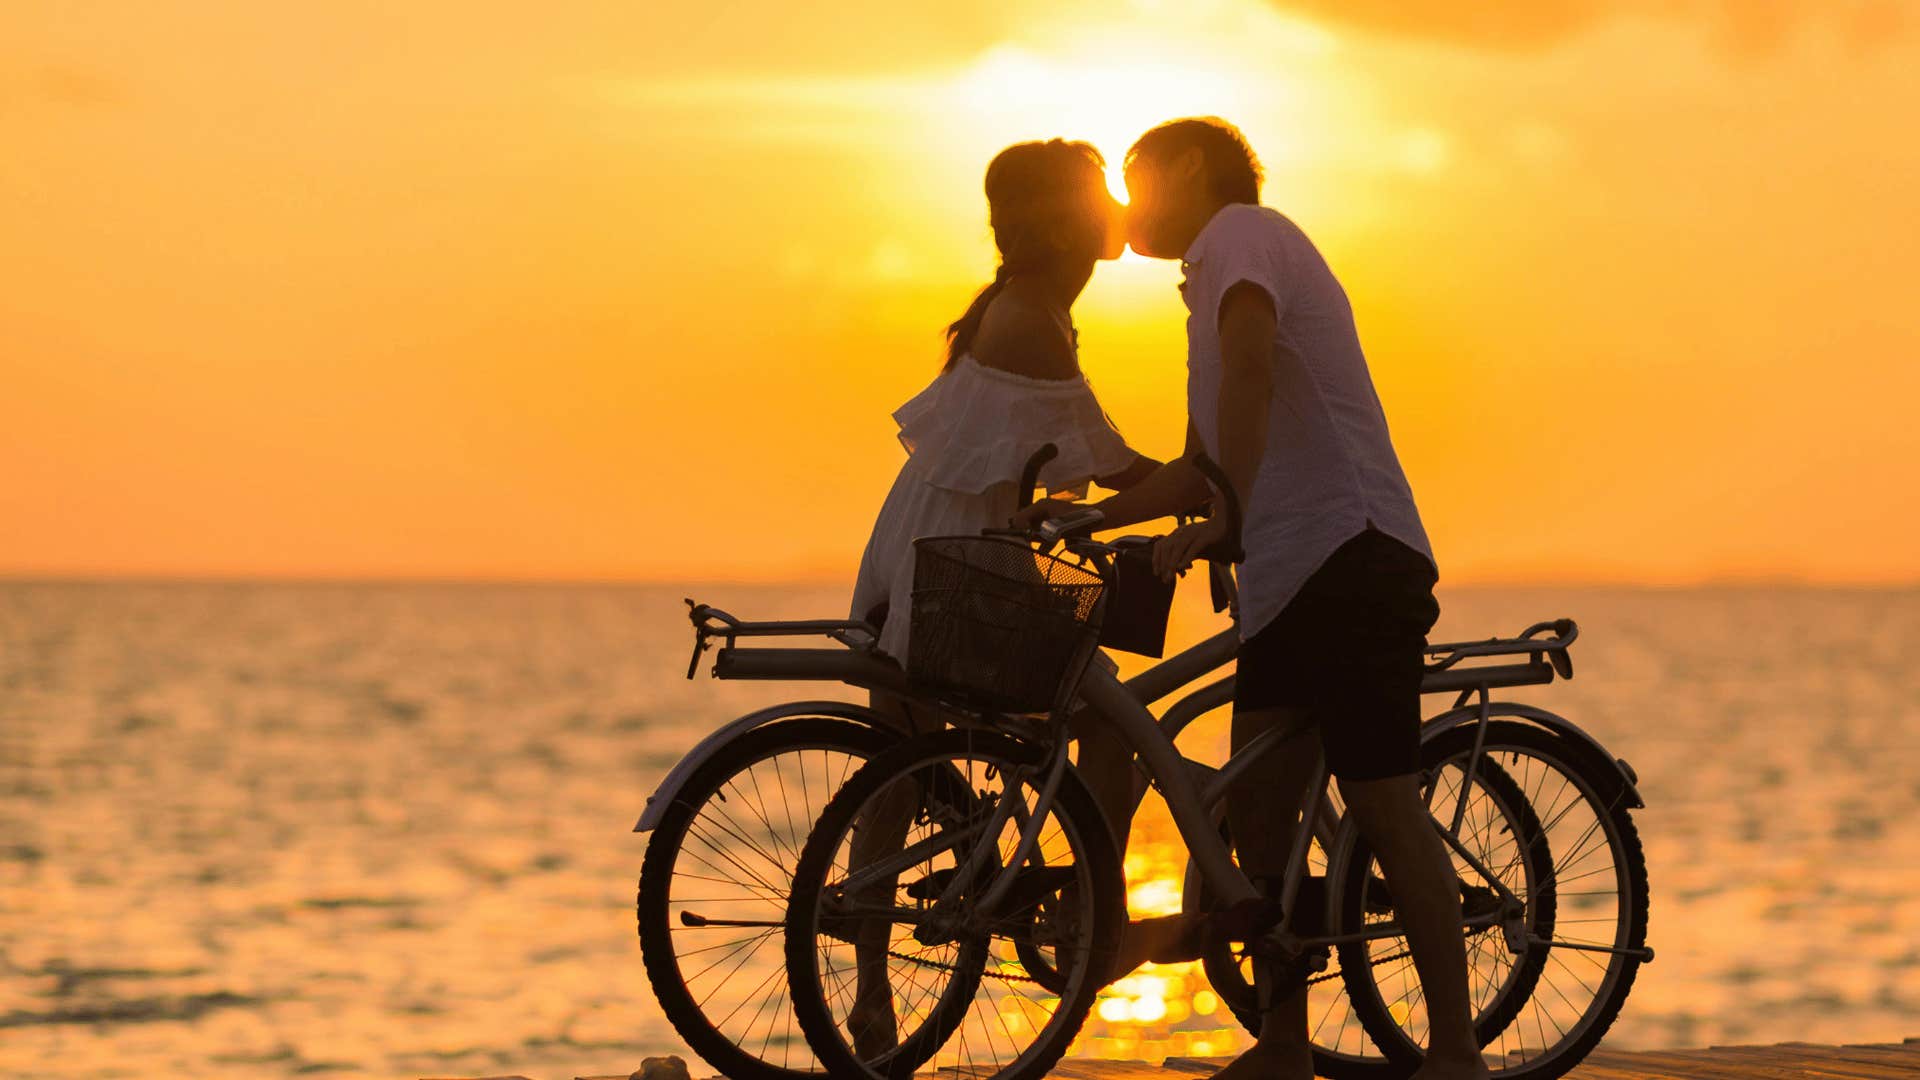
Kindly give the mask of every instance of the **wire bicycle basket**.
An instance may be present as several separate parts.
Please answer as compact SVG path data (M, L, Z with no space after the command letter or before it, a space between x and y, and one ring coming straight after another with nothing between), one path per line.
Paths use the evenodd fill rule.
M915 539L907 671L911 678L959 704L986 711L1017 714L1050 712L1068 703L1096 647L1105 608L1106 583L1099 574L1011 539L979 536L940 536Z

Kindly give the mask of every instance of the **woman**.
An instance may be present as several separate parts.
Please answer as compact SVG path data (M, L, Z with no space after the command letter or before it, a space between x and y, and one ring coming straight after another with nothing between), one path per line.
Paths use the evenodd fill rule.
M1003 526L1018 505L1017 473L1034 450L1051 441L1060 453L1041 470L1040 480L1052 493L1082 490L1090 479L1110 488L1127 487L1158 464L1130 449L1105 416L1079 367L1071 309L1098 261L1117 258L1124 249L1119 205L1106 190L1102 158L1091 144L1058 140L1016 144L1000 152L988 166L985 185L994 239L1001 260L994 279L949 328L945 367L928 387L893 413L909 455L881 508L856 579L851 614L881 626L881 649L905 664L913 538L927 535L976 533L982 528Z
M1049 442L1059 453L1040 470L1040 481L1051 493L1082 492L1090 480L1112 489L1128 487L1160 464L1132 450L1108 421L1080 367L1071 310L1099 261L1116 259L1124 249L1120 204L1107 192L1103 158L1091 144L1056 139L1012 145L994 157L984 178L991 226L1000 261L993 280L948 328L946 364L928 387L893 413L908 456L883 503L859 567L851 613L881 628L880 649L904 664L908 660L914 538L922 536L976 534L983 528L1004 526L1019 504L1018 475L1027 458ZM886 969L886 925L858 932L856 995L847 1020L856 1054L874 1060L895 1044L897 1033ZM1112 735L1085 734L1079 764L1123 847L1131 792L1130 756ZM884 799L856 830L851 857L859 865L901 846L912 813L911 792L901 791L896 799ZM875 694L875 708L901 719L903 729L937 728L941 717L909 712L901 701ZM895 884L882 881L873 891L890 897Z

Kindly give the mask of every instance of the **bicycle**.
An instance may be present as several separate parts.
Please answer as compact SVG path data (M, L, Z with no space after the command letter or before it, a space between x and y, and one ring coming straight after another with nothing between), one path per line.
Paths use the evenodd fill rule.
M1373 872L1364 842L1331 802L1324 768L1317 769L1279 897L1265 899L1234 863L1216 820L1226 792L1285 744L1278 732L1254 740L1216 771L1179 756L1172 739L1193 718L1232 699L1230 675L1178 699L1157 721L1146 706L1231 661L1237 641L1228 629L1124 683L1095 666L1044 717L1000 712L924 686L860 651L723 647L715 661L716 676L837 680L970 714L975 722L896 746L853 773L822 814L799 857L786 916L786 957L794 1015L819 1061L834 1075L908 1076L928 1061L1015 1080L1041 1076L1063 1054L1091 1007L1125 918L1124 891L1106 822L1068 763L1067 706L1078 700L1114 725L1167 803L1191 857L1187 898L1207 922L1209 976L1243 1019L1258 1008L1246 989L1245 967L1261 963L1296 981L1323 975L1334 952L1350 1012L1330 1040L1316 1024L1316 1066L1324 1075L1377 1077L1411 1070L1425 1023L1385 885ZM1642 805L1631 768L1570 722L1533 706L1491 701L1490 690L1570 678L1573 622L1536 623L1517 637L1432 646L1424 692L1457 692L1455 707L1423 726L1422 768L1437 827L1462 874L1464 925L1472 955L1477 1031L1500 1077L1547 1080L1576 1065L1611 1024L1645 961L1646 874L1629 811ZM875 919L890 926L886 948L896 1012L904 1011L914 1034L884 1060L861 1060L839 1005L849 998L842 958ZM913 834L899 853L857 867L846 852L853 824L872 802L901 783L920 794ZM1316 836L1327 867L1322 907L1332 926L1307 934L1292 925ZM1125 545L1062 534L1040 537L1111 579L1111 561ZM1555 855L1554 832L1569 821L1581 831ZM1347 1041L1348 1018L1373 1046L1372 1054ZM1607 940L1561 933L1570 925L1591 926ZM1598 965L1583 977L1566 956ZM1235 522L1231 491L1216 479Z
M806 836L830 796L855 768L902 739L896 720L863 705L827 699L773 705L723 724L690 750L659 783L632 831L650 834L636 890L636 928L647 977L663 1012L690 1049L733 1080L788 1080L817 1075L819 1066L804 1041L795 1037L780 950L773 941L785 924L786 891ZM878 639L877 629L861 620L746 621L712 606L687 601L696 639L686 675L691 680L711 642L722 641L724 656L743 638L824 637L855 653L870 653ZM1032 492L1042 460L1036 457L1023 472L1022 491ZM868 658L867 668L885 669L886 663Z
M723 725L695 746L662 780L633 831L650 834L636 891L636 923L645 969L661 1009L691 1050L735 1080L789 1080L817 1074L817 1063L792 1026L780 943L788 885L806 834L832 794L856 768L898 742L901 736L886 717L864 706L838 701L800 701L761 709ZM689 603L695 624L727 629L729 646L737 636L823 635L853 647L876 639L872 628L854 621L828 620L746 624L719 610Z

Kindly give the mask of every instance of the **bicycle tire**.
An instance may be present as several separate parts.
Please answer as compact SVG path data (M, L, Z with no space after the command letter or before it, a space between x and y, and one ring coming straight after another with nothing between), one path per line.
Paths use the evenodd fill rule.
M1527 880L1536 886L1529 896L1537 921L1551 932L1554 898L1550 883L1551 855L1536 816L1516 782L1492 760L1483 758L1476 772L1476 781L1498 800L1517 842ZM1418 1065L1422 1055L1392 1019L1390 1010L1379 997L1367 941L1339 947L1342 977L1355 1013L1389 1069L1380 1075L1402 1075ZM1475 1034L1484 1046L1506 1029L1535 986L1546 957L1540 949L1528 949L1492 1001L1475 1017ZM1370 886L1371 852L1364 836L1357 836L1343 868L1340 923L1348 931L1362 929L1364 898ZM1430 773L1452 758L1443 739L1422 745L1423 772ZM1383 1037L1382 1016L1400 1038Z
M1589 747L1535 726L1511 721L1491 721L1485 734L1483 767L1503 752L1513 755L1506 765L1514 765L1523 753L1559 770L1587 804L1613 853L1616 884L1624 891L1616 917L1615 946L1634 950L1644 946L1648 919L1649 895L1645 861L1638 835L1615 778L1616 768ZM1611 1027L1631 990L1641 959L1621 954L1610 961L1603 990L1581 1013L1577 1032L1544 1050L1541 1056L1507 1066L1504 1059L1489 1063L1497 1080L1555 1080L1578 1065ZM1420 1053L1377 994L1350 983L1348 992L1362 1023L1384 1055L1405 1065L1418 1062ZM1439 763L1471 752L1476 726L1466 724L1422 744L1423 769L1437 768ZM1359 877L1371 861L1363 839L1356 843L1346 871L1348 889L1343 890L1343 919L1353 917ZM1537 791L1525 801L1536 826L1549 833L1568 810L1548 810L1554 817L1540 822ZM1564 897L1557 867L1552 867L1540 890L1557 906ZM1544 969L1552 954L1551 947L1533 946L1526 953L1540 955L1531 962L1537 972ZM1534 988L1529 985L1527 998L1510 997L1506 1022L1527 1005ZM1348 969L1348 951L1366 951L1363 945L1343 947L1342 968ZM1484 1045L1500 1036L1477 1029ZM1546 935L1550 941L1560 921L1549 921Z
M1202 959L1210 983L1245 1030L1257 1036L1262 1020L1252 1002L1254 994L1230 949L1215 948ZM1406 1058L1340 1053L1315 1040L1311 1046L1316 1075L1332 1080L1392 1080L1408 1073L1409 1062ZM1490 787L1499 787L1503 798L1523 816L1531 815L1524 798L1512 780L1496 767L1485 775ZM1357 912L1329 910L1327 932L1337 934L1358 931ZM1352 946L1336 952L1337 967L1317 978L1347 982L1347 963L1355 961ZM1361 1022L1362 1030L1377 1052L1380 1046L1346 990L1350 1010ZM1503 1027L1509 1018L1480 1017L1475 1028ZM1344 861L1328 868L1329 879L1357 863L1350 853ZM1350 872L1341 892L1350 896L1357 891ZM1318 1026L1310 1031L1310 1038L1318 1038ZM1363 956L1364 945L1357 950Z
M940 1047L893 1054L887 1068L878 1071L860 1060L846 1043L822 990L815 935L836 854L863 806L889 785L934 764L962 755L1031 768L1044 762L1045 748L1006 735L959 729L918 737L872 760L849 779L822 814L801 853L788 914L785 952L794 1013L814 1053L831 1076L905 1080ZM1006 1067L990 1074L997 1080L1039 1080L1060 1060L1090 1012L1113 959L1113 945L1125 923L1124 876L1106 821L1078 776L1069 770L1059 787L1053 810L1073 834L1069 839L1076 859L1085 859L1092 917L1079 930L1088 958L1059 997L1059 1005L1037 1039ZM912 1038L932 1033L943 1043L963 1020L981 978L976 968L969 983L958 980L943 993L932 1022L922 1025Z
M662 1010L687 1047L732 1080L796 1080L819 1077L816 1069L798 1067L790 1056L777 1064L739 1045L720 1028L695 997L674 942L672 883L692 824L717 794L724 800L728 783L758 764L785 753L823 750L869 761L902 740L899 735L851 720L827 717L795 717L750 730L723 747L710 761L691 775L649 838L636 893L636 921L644 968Z

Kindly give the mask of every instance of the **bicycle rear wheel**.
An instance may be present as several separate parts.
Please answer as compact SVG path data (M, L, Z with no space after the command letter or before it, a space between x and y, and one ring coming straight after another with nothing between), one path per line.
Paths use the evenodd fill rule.
M1483 1021L1478 1031L1487 1065L1501 1080L1553 1080L1574 1067L1598 1042L1620 1011L1636 976L1647 928L1648 890L1644 859L1614 766L1584 746L1540 728L1511 721L1490 722L1461 840L1491 869L1545 862L1524 875L1526 912L1518 928L1523 947L1497 927L1469 934L1469 986ZM1404 939L1394 936L1342 947L1341 958L1354 1008L1387 1058L1417 1061L1427 1028L1426 1012ZM1470 724L1422 744L1422 770L1435 796L1435 815L1447 821L1458 798L1476 730ZM1344 917L1367 924L1391 919L1391 899L1370 883L1372 858L1361 840L1350 859L1342 904ZM1521 831L1502 840L1496 820L1513 817L1489 766L1508 778L1522 800ZM1492 794L1498 814L1484 811L1481 788ZM1455 857L1464 880L1475 876ZM1520 893L1518 874L1508 885Z
M1307 976L1308 1028L1316 1074L1334 1080L1386 1080L1405 1075L1418 1056L1388 1056L1376 1043L1347 989L1350 977L1342 964L1366 958L1369 963L1381 962L1364 948L1336 949L1328 970ZM1308 877L1296 902L1299 918L1321 913L1324 921L1320 926L1295 925L1296 932L1342 934L1364 930L1360 914L1389 918L1393 909L1376 866L1363 877L1366 893L1357 903L1342 905L1341 911L1328 910L1329 883L1337 878L1347 894L1353 893L1352 857L1330 868L1317 840L1308 855ZM1246 1030L1257 1035L1261 1022L1252 981L1251 961L1222 945L1205 958L1209 980ZM1488 800L1505 825L1474 821L1495 835L1538 836L1517 786L1499 767L1483 764L1478 781L1483 812ZM1476 1028L1490 1036L1511 1018L1499 1012L1501 1001L1489 997L1476 1002ZM1462 906L1469 914L1490 900L1489 890L1462 883ZM1545 867L1546 853L1536 850L1530 854L1534 865ZM1337 791L1328 790L1339 808ZM1363 851L1356 857L1371 860Z
M1335 954L1327 970L1307 976L1309 1035L1316 1075L1334 1080L1386 1080L1405 1071L1381 1055L1352 1011ZM1257 1038L1262 1022L1253 975L1253 961L1229 943L1219 943L1209 948L1201 960L1210 987L1249 1035ZM1303 890L1317 890L1320 894L1318 901L1304 896L1296 903L1324 910L1328 862L1317 837L1310 847ZM1188 887L1197 898L1197 911L1211 907L1209 891L1196 869L1189 867ZM1220 831L1223 839L1231 845L1231 833L1223 821Z
M1062 1056L1090 1010L1105 979L1125 917L1123 877L1105 820L1075 774L1066 774L1039 830L1039 843L1024 865L1008 869L1023 823L1034 816L1046 749L1002 734L956 730L915 739L878 758L855 774L825 810L801 854L787 920L786 959L795 1016L822 1065L836 1077L876 1076L904 1080L927 1063L956 1075L1037 1080ZM885 855L854 855L855 823L880 818L905 791L915 808L909 833ZM948 901L938 900L975 851L985 852L985 871ZM1014 874L1012 890L996 912L982 911L977 902L1000 874ZM899 1035L895 1050L882 1054L873 1032L884 1026Z
M636 896L637 927L645 969L661 1009L692 1051L733 1080L789 1080L818 1075L821 1069L793 1022L781 944L789 887L807 831L842 783L867 761L901 741L898 735L843 718L805 717L779 721L744 733L691 776L649 839Z

